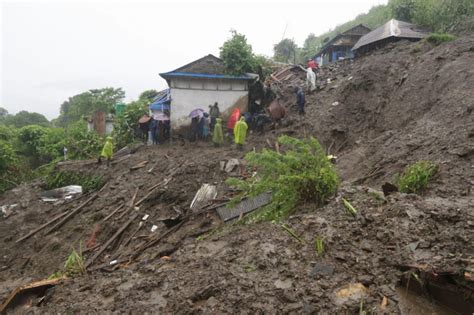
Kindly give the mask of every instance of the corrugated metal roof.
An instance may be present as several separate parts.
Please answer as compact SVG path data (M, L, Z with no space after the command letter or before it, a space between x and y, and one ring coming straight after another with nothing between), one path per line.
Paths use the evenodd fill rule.
M352 50L356 50L362 47L375 42L388 38L392 37L403 38L412 38L419 39L423 38L427 36L429 32L427 30L423 29L416 25L411 23L391 19L388 22L369 33L361 37L357 43L353 46Z
M172 71L164 73L160 73L160 76L166 79L172 77L187 77L200 78L217 79L252 80L258 78L258 75L249 73L241 74L243 75L237 76L229 75L225 73L225 67L223 61L219 58L210 54Z

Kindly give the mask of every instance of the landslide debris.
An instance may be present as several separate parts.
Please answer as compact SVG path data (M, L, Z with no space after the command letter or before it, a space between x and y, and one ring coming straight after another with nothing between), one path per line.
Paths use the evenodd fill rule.
M317 80L321 90L307 96L306 117L298 116L294 107L293 86L285 86L278 93L291 114L283 124L261 135L250 134L246 150L261 149L283 134L300 137L314 135L330 153L338 156L337 170L343 182L337 194L321 209L310 203L299 206L298 211L284 222L302 241L298 241L278 225L270 222L224 227L212 210L190 215L189 207L197 190L205 183L215 184L219 193L214 203L225 202L232 193L224 183L228 174L220 168L221 162L234 158L242 159L244 154L227 145L216 149L207 143L176 143L155 147L144 147L108 168L104 165L72 163L58 169L102 176L106 184L94 200L52 233L40 232L21 242L17 240L59 214L75 208L89 197L83 197L68 204L56 205L40 201L41 182L22 185L0 196L0 204L20 204L14 213L0 222L0 297L4 298L17 286L49 276L60 269L73 247L94 237L97 245L83 254L87 261L137 212L136 218L92 263L87 274L66 280L51 290L39 306L29 306L45 313L83 312L102 313L106 311L168 313L279 313L355 313L360 311L362 299L364 311L399 313L396 290L404 269L399 267L428 265L432 270L463 270L473 263L474 199L471 192L474 181L473 149L474 122L471 103L474 98L474 36L467 36L434 48L427 44L400 42L351 62L342 62L325 68ZM440 168L423 195L395 193L384 197L380 186L417 160L430 160ZM342 198L348 200L357 210L356 217L347 213ZM323 238L324 252L318 256L314 241ZM149 195L135 210L132 201L136 192L135 202ZM145 161L147 166L134 169ZM110 216L122 204L122 208Z

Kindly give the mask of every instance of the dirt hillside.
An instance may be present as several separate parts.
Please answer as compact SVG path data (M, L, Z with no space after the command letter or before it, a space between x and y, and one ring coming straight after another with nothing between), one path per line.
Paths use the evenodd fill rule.
M66 280L48 291L44 299L21 304L14 310L20 313L27 309L47 313L102 313L109 311L140 313L329 313L359 313L360 309L381 313L401 313L396 289L408 266L423 266L434 272L449 271L460 274L473 265L474 247L474 198L471 191L474 184L474 67L474 36L468 36L433 48L429 44L399 42L353 62L342 62L326 67L318 79L319 91L307 96L306 116L296 114L292 85L281 86L278 93L291 114L284 123L262 135L250 134L245 150L262 150L283 134L299 137L314 135L330 153L338 157L336 168L342 183L338 193L321 209L312 204L301 204L295 214L283 222L299 235L300 241L291 236L278 224L268 222L251 225L223 224L212 208L226 201L233 193L223 182L230 175L221 169L221 161L243 158L244 154L229 144L217 149L209 143L174 143L153 147L143 147L109 167L85 162L66 164L59 168L104 176L106 184L102 190L63 205L46 204L40 200L41 181L25 184L0 196L0 205L18 203L19 207L8 217L0 220L0 298L5 298L17 286L45 278L61 269L72 248L88 241L96 229L96 245L84 253L85 260L90 263L87 274ZM386 197L381 193L381 184L393 181L395 175L417 160L431 160L439 166L439 171L423 195L395 193ZM204 211L192 212L189 207L196 192L205 183L216 184L218 193L213 203L204 207ZM48 233L54 223L20 243L16 240L62 213L73 210L91 197L89 202L68 221ZM473 283L466 283L458 288L474 308ZM348 216L341 201L342 196L347 199L360 211L357 217ZM322 258L315 252L315 238L324 238L325 249ZM136 208L129 206L136 192L135 203L147 196ZM124 231L107 246L103 246L123 227ZM146 160L147 166L136 170L130 168Z

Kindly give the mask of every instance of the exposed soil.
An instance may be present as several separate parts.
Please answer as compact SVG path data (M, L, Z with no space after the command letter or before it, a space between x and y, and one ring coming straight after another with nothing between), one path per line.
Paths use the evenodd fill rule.
M19 203L13 214L0 222L0 298L5 298L16 286L44 278L61 269L73 246L89 241L98 245L84 254L86 261L137 211L138 216L117 240L94 261L85 275L68 279L48 292L40 306L22 305L16 311L32 310L47 313L101 313L108 311L143 313L358 313L363 300L363 310L400 314L396 289L402 274L401 265L427 265L434 270L462 271L474 262L474 198L471 192L474 182L474 67L474 36L467 36L437 47L416 43L399 42L353 62L342 62L325 68L318 80L321 90L307 96L306 116L298 116L294 107L293 87L288 85L279 92L283 104L289 108L290 116L280 125L262 135L250 134L246 151L266 147L282 134L317 137L329 153L338 156L336 167L342 183L338 193L322 209L310 204L300 205L294 215L284 221L303 241L298 241L277 224L268 222L250 225L223 225L213 210L190 216L189 206L196 192L203 183L217 184L219 201L232 194L223 182L229 175L220 169L220 161L245 156L229 144L217 149L209 143L174 143L156 147L145 147L110 167L94 164L71 164L61 168L103 176L107 184L97 197L56 231L46 234L48 227L19 244L14 241L62 212L73 209L86 200L89 195L64 205L47 204L40 200L41 181L25 184L0 196L0 205ZM409 164L421 159L434 161L440 169L422 196L396 193L384 198L380 185L389 182ZM167 178L171 180L160 187L136 211L127 206L138 187L137 201L148 193L148 188ZM141 252L139 247L168 230L179 213L187 219L176 230ZM349 215L342 204L341 197L348 199L359 210L356 217ZM319 237L324 239L324 254L319 258L313 241ZM340 290L350 285L353 295L344 297ZM130 167L149 160L146 167L131 171ZM123 208L106 221L103 220L122 203ZM138 230L140 220L146 213L149 217ZM95 241L90 239L94 228L97 232ZM118 264L110 265L111 260L119 260ZM473 301L472 283L469 298ZM154 224L158 230L150 232Z

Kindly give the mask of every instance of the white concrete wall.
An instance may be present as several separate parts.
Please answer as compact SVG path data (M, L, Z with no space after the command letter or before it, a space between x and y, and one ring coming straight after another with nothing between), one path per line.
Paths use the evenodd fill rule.
M247 111L248 103L248 82L241 80L224 80L192 79L180 78L178 79L172 79L170 83L171 92L171 128L176 129L190 125L191 119L187 117L191 111L198 108L209 111L209 105L218 102L221 115L225 120L235 107L239 107L243 111Z

